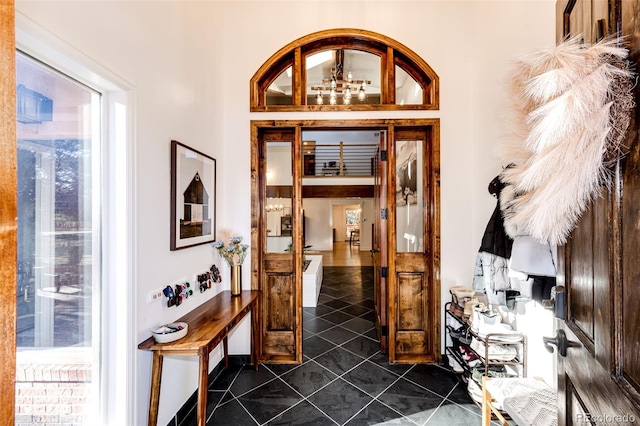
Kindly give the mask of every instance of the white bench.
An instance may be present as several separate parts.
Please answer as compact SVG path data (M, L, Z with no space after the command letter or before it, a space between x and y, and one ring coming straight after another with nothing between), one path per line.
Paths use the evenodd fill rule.
M305 255L305 259L312 261L303 273L303 289L302 293L303 299L302 303L303 307L316 307L320 291L323 278L323 259L322 255Z

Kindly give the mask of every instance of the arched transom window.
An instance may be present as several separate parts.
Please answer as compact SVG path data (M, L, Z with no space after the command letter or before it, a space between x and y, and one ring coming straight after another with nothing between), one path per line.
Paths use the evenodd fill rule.
M313 33L298 39L278 51L261 66L251 80L250 111L308 111L331 110L437 110L439 106L439 82L437 74L422 58L400 43L377 33L354 29L336 29Z

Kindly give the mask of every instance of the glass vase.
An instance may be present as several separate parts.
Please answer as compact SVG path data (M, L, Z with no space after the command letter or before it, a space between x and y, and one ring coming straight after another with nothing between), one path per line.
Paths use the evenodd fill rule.
M242 290L242 280L241 265L235 265L231 267L230 280L230 291L232 296L239 296Z

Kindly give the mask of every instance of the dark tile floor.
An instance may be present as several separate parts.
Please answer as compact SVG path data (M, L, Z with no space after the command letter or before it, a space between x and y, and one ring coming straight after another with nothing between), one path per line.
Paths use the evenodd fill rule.
M222 371L210 385L208 396L208 425L430 425L480 425L480 410L470 399L465 389L447 369L437 365L390 365L380 351L374 325L373 302L373 272L371 267L325 267L323 284L317 308L303 308L303 363L299 365L283 365L261 364L256 372L252 367L236 366ZM195 408L180 425L195 425Z

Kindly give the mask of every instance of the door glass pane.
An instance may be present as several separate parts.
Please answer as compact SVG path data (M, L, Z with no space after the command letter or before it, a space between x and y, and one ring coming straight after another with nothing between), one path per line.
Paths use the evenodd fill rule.
M351 49L331 49L314 53L305 57L307 104L314 105L381 104L380 90L381 84L381 57L372 53Z
M396 148L396 168L395 172L396 186L396 252L423 252L424 234L423 191L422 183L423 179L423 164L422 141L413 140L411 141L397 141Z
M396 104L401 105L416 105L423 104L423 92L422 88L418 82L402 68L396 65L395 68L396 90Z
M290 252L292 248L292 235L293 227L291 206L292 194L292 167L291 142L267 142L266 147L266 196L265 205L267 252L275 253Z
M292 67L289 67L283 72L271 83L266 92L266 105L292 105Z
M100 94L19 53L17 61L18 236L16 423L55 423L55 419L66 419L63 423L86 424L92 411L89 407L98 397L92 393L92 380L98 377L97 349L100 341L97 304L100 287L100 179L100 141L99 136ZM56 394L56 404L51 404L51 394Z

